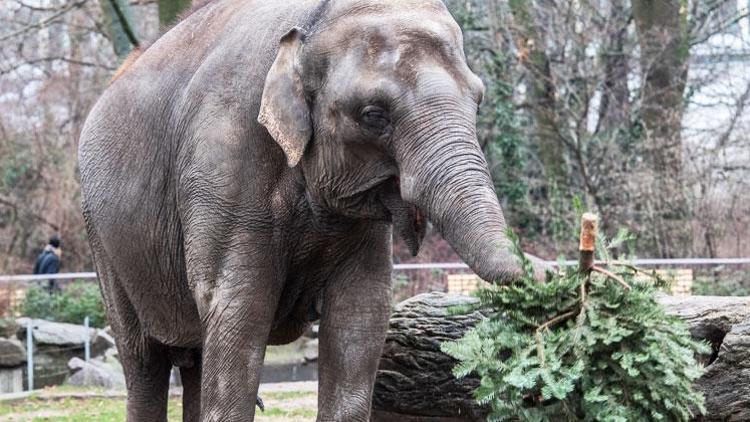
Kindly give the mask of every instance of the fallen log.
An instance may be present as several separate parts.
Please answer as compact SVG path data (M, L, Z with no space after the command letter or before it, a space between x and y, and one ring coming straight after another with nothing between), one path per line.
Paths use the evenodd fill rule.
M487 409L473 401L472 392L479 384L478 378L468 377L457 381L451 372L456 361L440 351L440 343L459 338L483 317L478 311L468 315L449 315L448 308L475 299L468 297L435 292L416 296L398 304L391 317L389 331L378 371L373 398L373 421L478 421L486 419ZM750 297L719 297L703 296L681 297L663 296L659 300L670 314L678 316L688 324L693 337L706 340L712 344L713 354L705 359L708 371L696 382L696 386L706 397L707 414L703 421L750 421Z

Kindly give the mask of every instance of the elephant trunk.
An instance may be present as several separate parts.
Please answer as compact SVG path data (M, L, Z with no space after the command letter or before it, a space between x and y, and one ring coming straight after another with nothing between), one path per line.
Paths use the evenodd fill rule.
M411 151L402 155L401 190L403 199L417 206L474 272L484 280L505 283L518 278L521 273L520 260L510 253L510 242L506 235L506 223L491 181L486 161L478 144L472 122L440 122L443 129L436 133L426 134L427 139L413 141Z

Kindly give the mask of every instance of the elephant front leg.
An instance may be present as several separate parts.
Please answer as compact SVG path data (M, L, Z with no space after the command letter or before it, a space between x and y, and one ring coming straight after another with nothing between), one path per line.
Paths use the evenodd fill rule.
M328 285L324 294L320 328L318 421L369 421L373 385L386 334L391 302L390 259L390 248L386 247L388 255L384 256L370 256L350 265ZM369 254L380 255L371 248Z
M258 390L267 339L271 328L278 298L275 287L268 284L269 276L235 269L228 271L232 276L220 281L213 294L210 305L202 317L204 324L204 337L201 394L201 421L251 421L254 417Z

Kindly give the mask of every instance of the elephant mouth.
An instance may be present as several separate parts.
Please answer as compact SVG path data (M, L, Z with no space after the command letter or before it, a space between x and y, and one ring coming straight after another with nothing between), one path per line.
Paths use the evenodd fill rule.
M393 224L395 232L402 238L413 256L417 255L426 232L427 220L417 206L404 200L401 195L399 177L393 174L374 178L354 191L347 194L338 196L335 203L339 213L354 218L362 218L385 221L389 221Z
M403 200L400 191L400 185L398 177L392 177L382 183L382 187L379 191L379 200L385 208L397 234L402 238L413 256L417 255L426 232L427 225L424 216L417 206Z

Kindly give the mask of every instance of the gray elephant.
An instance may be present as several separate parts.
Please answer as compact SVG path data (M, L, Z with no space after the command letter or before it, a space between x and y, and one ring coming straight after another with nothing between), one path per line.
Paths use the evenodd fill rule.
M483 83L467 66L459 27L439 0L277 0L215 0L198 9L125 66L93 108L82 132L79 150L84 215L103 295L127 379L128 421L165 421L171 365L179 366L184 386L184 421L252 420L266 345L287 343L299 337L313 320L320 319L319 400L318 421L365 421L369 416L374 379L386 331L391 299L392 229L417 253L428 219L478 275L487 280L510 281L520 273L519 261L508 254L504 220L475 131L476 112L483 95Z

